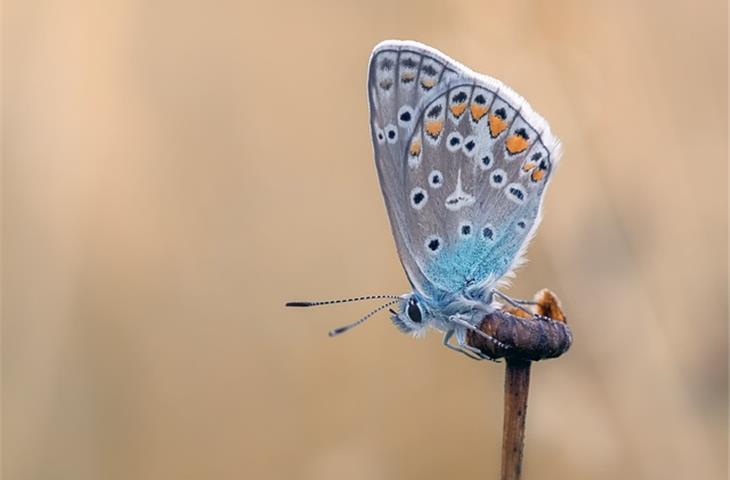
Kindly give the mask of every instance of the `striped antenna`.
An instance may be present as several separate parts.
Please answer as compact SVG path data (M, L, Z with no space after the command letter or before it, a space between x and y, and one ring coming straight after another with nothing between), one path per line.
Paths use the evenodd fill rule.
M344 299L338 299L322 301L299 301L287 302L285 306L288 307L309 307L345 303L368 300L383 299L400 299L400 296L392 295L366 295L368 296L363 296Z
M396 297L397 299L380 306L369 313L355 322L335 329L329 332L329 336L332 337L343 333L359 325L372 316L382 310L392 305L401 301L400 297Z

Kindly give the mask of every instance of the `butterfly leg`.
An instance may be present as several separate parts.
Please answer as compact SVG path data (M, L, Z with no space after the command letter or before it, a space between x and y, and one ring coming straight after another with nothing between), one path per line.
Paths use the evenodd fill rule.
M465 319L466 317L457 314L449 317L449 321L456 325L460 326L477 334L483 337L498 346L498 347L506 350L511 347L501 342L495 338L491 336L480 330ZM462 343L461 346L465 347L468 346Z
M505 294L497 290L492 290L493 294L501 298L514 307L518 309L523 311L531 316L535 316L534 312L526 309L524 305L534 305L537 303L533 301L517 300L513 299Z
M481 352L477 350L478 354L474 354L470 353L465 349L455 346L450 343L450 340L453 336L455 332L453 328L444 334L443 341L443 345L449 349L463 354L472 359L479 361L483 359Z
M450 340L453 336L455 332L455 329L451 329L445 333L443 340L443 345L452 350L463 354L472 359L479 361L484 360L488 360L496 362L500 362L499 360L485 354L480 350L465 344L457 347L451 344Z
M497 363L501 363L501 360L490 356L484 353L480 350L476 348L466 344L465 344L460 347L467 352L470 352L476 356L480 360L488 360Z

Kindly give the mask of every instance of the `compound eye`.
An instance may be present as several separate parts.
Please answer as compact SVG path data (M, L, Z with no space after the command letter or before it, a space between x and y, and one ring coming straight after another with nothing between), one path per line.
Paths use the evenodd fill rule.
M415 298L410 298L407 309L407 313L411 321L419 325L422 321L422 316L420 308Z

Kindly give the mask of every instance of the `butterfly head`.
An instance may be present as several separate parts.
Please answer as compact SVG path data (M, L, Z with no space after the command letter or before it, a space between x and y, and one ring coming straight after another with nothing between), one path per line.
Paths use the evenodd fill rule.
M399 311L391 310L391 319L395 326L403 333L411 333L417 336L422 335L425 331L431 320L431 314L427 306L416 294L411 294L403 297L403 301L399 305Z

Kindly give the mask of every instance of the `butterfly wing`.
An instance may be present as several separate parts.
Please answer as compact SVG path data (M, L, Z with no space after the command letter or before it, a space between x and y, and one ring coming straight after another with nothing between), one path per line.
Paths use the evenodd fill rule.
M539 222L543 194L559 159L559 141L551 134L547 124L521 97L497 80L476 73L429 47L413 42L386 41L377 46L371 57L368 82L373 143L380 182L401 261L413 286L424 295L431 297L460 291L471 285L493 285L517 266Z
M434 89L454 76L455 72L447 70L442 60L414 44L409 49L404 42L382 42L374 49L369 65L368 88L372 138L377 169L381 187L401 262L412 285L423 294L436 293L433 284L425 275L421 250L417 244L416 232L407 228L415 215L410 206L410 191L415 186L409 186L409 171L418 167L424 145L410 142L418 122L417 118L426 99L434 96ZM406 156L406 149L410 149L410 154Z

